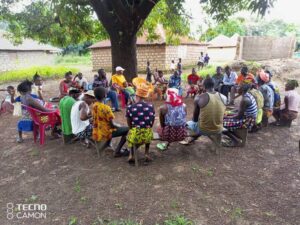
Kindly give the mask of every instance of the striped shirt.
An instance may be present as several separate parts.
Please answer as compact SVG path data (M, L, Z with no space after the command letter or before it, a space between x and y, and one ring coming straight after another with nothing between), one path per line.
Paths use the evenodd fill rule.
M258 109L257 108L257 104L255 99L250 93L246 93L244 96L244 97L248 97L250 99L251 103L246 109L244 114L245 114L246 117L251 117L256 118L257 116Z

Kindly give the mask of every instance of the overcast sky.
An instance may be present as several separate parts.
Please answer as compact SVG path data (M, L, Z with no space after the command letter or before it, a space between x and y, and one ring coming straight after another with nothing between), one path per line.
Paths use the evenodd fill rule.
M281 19L287 22L299 24L300 26L300 17L299 13L300 7L300 1L298 0L277 0L274 5L274 8L271 9L269 14L265 16L265 19L269 20L274 19ZM188 10L193 18L191 22L191 28L192 32L194 32L198 29L199 25L203 24L204 19L207 17L210 18L202 12L199 2L199 0L184 0L186 1L185 6L186 10ZM249 17L250 13L246 12L242 12L244 13L240 13L237 15L244 17ZM254 17L257 15L251 15Z

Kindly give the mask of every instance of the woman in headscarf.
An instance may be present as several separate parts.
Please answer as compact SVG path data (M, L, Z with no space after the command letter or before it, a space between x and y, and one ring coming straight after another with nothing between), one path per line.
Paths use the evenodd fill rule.
M300 97L296 90L295 90L299 85L297 80L288 80L285 86L285 91L284 103L281 105L280 110L274 111L273 116L274 116L276 120L275 125L285 125L290 124L291 121L297 118L299 105Z
M183 102L181 97L179 96L178 89L174 88L169 88L166 92L167 98L164 105L160 107L159 119L160 121L160 126L158 130L159 135L162 141L166 141L168 144L158 144L157 147L162 150L166 149L171 142L181 141L185 138L187 134L186 127L186 119L187 113L186 106Z
M262 70L259 70L257 75L257 82L259 89L259 90L263 95L264 99L263 114L262 124L263 126L267 126L268 124L268 118L270 118L271 117L273 113L274 101L274 92L270 86L268 84L270 77L269 79L269 75Z
M140 147L141 145L145 145L145 162L148 162L152 160L150 157L149 152L151 140L153 139L153 134L152 127L154 123L155 117L155 113L154 106L146 101L147 96L148 98L150 86L146 83L141 83L136 86L136 103L128 106L126 111L127 123L130 129L127 138L128 145L131 149L128 161L130 163L134 163L133 154L133 147Z

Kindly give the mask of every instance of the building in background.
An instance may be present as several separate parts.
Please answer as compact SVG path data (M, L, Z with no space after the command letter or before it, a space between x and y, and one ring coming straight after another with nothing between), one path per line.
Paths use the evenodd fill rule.
M36 41L29 39L24 39L22 43L18 45L14 45L10 40L5 37L5 32L0 31L0 72L25 68L33 66L52 65L54 64L54 60L57 53L61 51L61 50L50 45L41 44Z
M171 60L175 60L175 64L178 62L178 58L182 58L182 62L184 66L191 65L196 65L201 52L207 53L207 48L208 44L204 43L184 37L180 39L180 45L171 45L167 44L166 38L162 29L158 34L159 38L154 41L148 41L145 35L137 39L137 64L139 71L145 71L146 67L146 62L150 61L152 70L153 69L157 68L161 70L169 70L170 66ZM111 49L111 45L110 40L105 40L97 43L91 46L90 48L92 52L92 60L93 70L96 70L100 68L111 70L112 66Z
M226 36L222 35L220 35L208 42L209 44L208 49L208 53L212 62L222 62L233 61L236 57L237 48L238 42L238 35L235 35L230 38Z

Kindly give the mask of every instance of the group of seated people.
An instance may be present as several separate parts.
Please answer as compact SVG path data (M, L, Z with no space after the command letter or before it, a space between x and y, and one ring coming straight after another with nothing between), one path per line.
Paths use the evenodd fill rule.
M183 90L181 86L181 77L178 71L174 71L168 82L163 76L162 71L157 71L155 78L155 91L160 90L160 94L165 93L164 104L158 109L159 125L157 132L161 141L157 146L160 150L166 150L171 142L178 142L187 145L193 142L202 135L207 136L223 133L230 140L223 145L228 146L240 146L241 142L240 138L235 135L234 131L238 129L247 129L251 131L256 131L261 128L261 124L273 115L276 120L275 125L285 125L298 117L299 97L296 89L299 83L295 80L288 80L285 87L285 97L281 103L277 85L271 81L272 75L269 71L259 70L255 76L249 73L247 67L243 67L238 77L229 67L225 67L225 74L222 76L222 68L218 67L215 75L203 79L197 76L195 69L188 77L189 88L187 94L191 93L196 90L192 120L187 121L187 108L183 101ZM66 73L65 78L60 84L59 109L45 101L42 94L43 79L37 74L33 77L33 82L26 80L19 84L17 88L19 95L16 99L14 87L7 87L8 95L0 110L11 109L9 105L17 102L44 112L52 112L57 114L57 122L55 128L51 130L54 137L59 137L61 133L65 136L75 136L80 139L87 140L93 140L100 151L112 146L111 142L112 138L122 137L114 151L114 157L129 155L128 162L133 163L133 148L145 145L145 163L152 160L149 153L150 144L154 137L153 128L155 117L155 109L149 97L153 89L152 84L141 78L136 78L139 82L128 83L123 74L124 69L118 66L109 86L105 71L100 69L94 79L91 90L87 81L78 82L84 78L79 74L74 79L70 72ZM22 115L18 125L18 142L22 142L22 132L32 130L33 121L26 109L22 108ZM114 112L120 111L118 100L119 94L124 95L127 106L125 114L127 125L116 124ZM230 107L238 96L241 96L238 109ZM122 149L126 141L129 149ZM111 108L108 104L107 99L111 100Z

